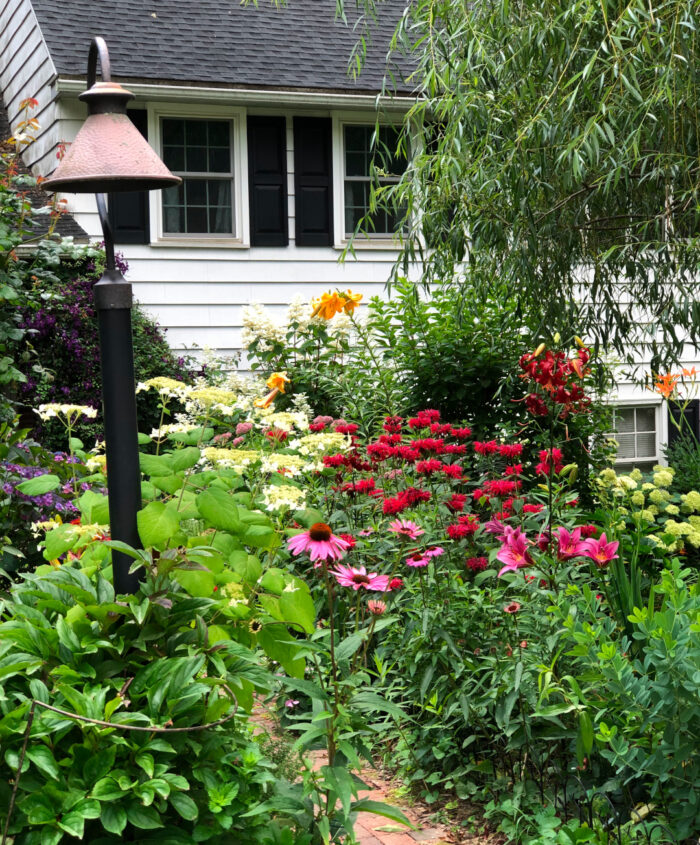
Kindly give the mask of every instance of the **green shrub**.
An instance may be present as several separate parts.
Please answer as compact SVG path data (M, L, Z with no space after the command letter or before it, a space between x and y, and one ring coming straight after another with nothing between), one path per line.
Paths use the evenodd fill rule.
M275 778L247 728L237 697L242 684L265 687L269 679L250 650L230 640L211 648L206 629L215 612L213 600L190 597L168 578L147 581L138 595L117 603L111 584L103 576L65 566L55 570L45 567L14 588L4 604L0 638L1 691L0 734L4 757L0 765L0 825L6 820L14 780L18 787L9 829L16 845L50 845L75 836L91 843L125 841L183 843L260 842L269 819L263 812L250 819L241 817L263 800ZM201 731L196 726L225 721ZM159 726L191 730L163 730Z

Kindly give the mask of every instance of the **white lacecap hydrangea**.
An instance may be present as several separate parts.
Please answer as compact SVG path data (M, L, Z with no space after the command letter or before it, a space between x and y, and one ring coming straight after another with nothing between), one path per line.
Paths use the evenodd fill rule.
M265 504L266 510L270 511L293 510L301 510L305 508L306 504L304 491L296 487L289 485L271 485L263 488L263 497Z
M95 418L97 415L97 409L87 406L71 404L46 403L40 405L36 412L42 420L48 420L52 418L62 416L72 422L81 416L85 416L89 418Z

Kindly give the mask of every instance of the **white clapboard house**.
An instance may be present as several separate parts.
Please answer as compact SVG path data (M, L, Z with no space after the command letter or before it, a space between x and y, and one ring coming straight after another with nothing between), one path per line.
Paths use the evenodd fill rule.
M384 0L370 29L366 63L357 80L348 74L348 62L359 37L357 16L337 20L334 0L290 0L280 9L267 0L244 6L236 0L4 0L0 5L0 90L12 130L21 118L20 102L35 97L40 131L23 156L35 175L49 175L56 166L59 149L73 140L87 113L77 95L84 90L88 46L95 35L103 35L109 47L113 77L136 95L129 112L132 120L183 184L161 193L111 195L110 212L116 243L128 259L135 296L167 330L173 348L208 346L225 354L241 348L241 307L257 301L282 314L295 295L316 296L323 290L348 287L367 295L381 295L397 254L392 217L378 215L373 236L356 241L354 257L337 261L368 204L370 145L378 113L387 135L412 98L403 58L390 53L390 40L406 0ZM669 434L668 418L658 395L623 382L615 395L620 462L648 466L657 462ZM93 196L68 194L69 210L91 239L102 239ZM689 408L696 427L700 424L697 403Z

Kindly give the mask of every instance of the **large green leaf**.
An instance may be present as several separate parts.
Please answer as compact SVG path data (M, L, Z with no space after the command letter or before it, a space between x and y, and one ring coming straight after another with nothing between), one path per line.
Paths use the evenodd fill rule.
M88 490L79 498L78 503L81 513L84 518L86 523L96 523L101 525L109 523L109 508L107 496Z
M298 579L295 579L285 587L279 598L280 609L286 622L299 624L306 634L312 634L315 629L315 610L314 603L305 584Z
M108 804L101 809L100 819L103 826L107 831L118 835L122 833L127 823L127 817L126 812L121 806L113 806Z
M138 531L145 548L151 547L164 550L168 542L178 530L178 519L174 512L166 508L164 503L156 501L150 503L137 514Z
M196 501L200 514L214 527L221 530L237 533L241 530L241 521L238 514L238 508L228 493L220 488L212 487L198 495Z
M28 496L39 496L55 490L60 486L60 480L58 476L51 474L46 474L24 481L17 485L17 489L22 493Z
M157 456L145 454L139 454L140 470L151 477L165 476L174 474L170 455L161 455Z
M351 805L351 812L368 812L373 814L380 815L405 825L411 829L416 829L410 821L400 809L387 804L383 802L374 801L367 798L362 798Z
M195 446L191 446L177 450L170 455L171 459L172 467L175 472L183 471L191 468L197 464L201 456L200 449Z

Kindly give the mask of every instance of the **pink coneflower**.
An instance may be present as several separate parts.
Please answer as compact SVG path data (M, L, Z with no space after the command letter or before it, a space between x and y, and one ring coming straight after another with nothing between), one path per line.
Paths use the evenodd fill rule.
M373 528L366 528L358 532L358 536L366 537L371 535L375 532Z
M508 604L503 607L503 611L511 614L516 613L520 610L521 606L519 603L514 601Z
M303 532L288 539L287 544L292 554L299 555L308 551L311 561L336 560L341 560L350 546L348 542L340 537L333 535L331 528L326 523L315 523L308 531Z
M420 568L428 566L430 559L424 554L420 552L416 552L410 556L406 560L406 565L410 567L416 568Z
M619 541L608 541L605 533L602 533L599 539L590 539L584 540L582 544L585 548L583 555L592 559L598 568L603 567L612 560L619 557L616 553L619 546Z
M444 549L441 547L431 547L426 549L424 553L426 557L430 559L436 557L440 556L444 554Z
M374 591L386 592L390 590L389 576L372 573L367 573L365 566L354 567L346 566L339 564L336 570L330 570L330 572L336 579L341 586L350 587L355 590L364 589Z
M368 609L373 616L381 616L386 612L387 606L385 602L378 600L370 600L367 604Z
M571 533L565 527L561 527L553 531L558 541L557 556L560 561L566 561L586 554L586 541L581 539L581 528L575 528Z
M409 520L398 519L389 524L388 530L401 536L406 537L412 540L416 540L421 535L426 532L414 522Z

